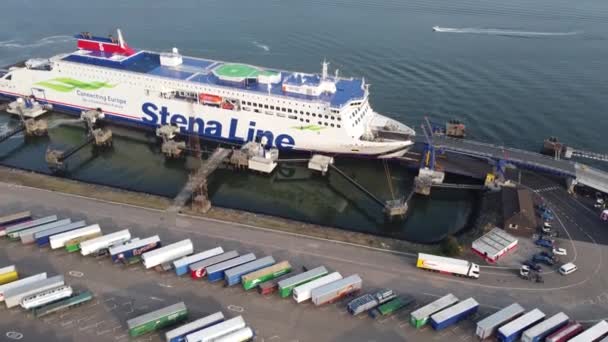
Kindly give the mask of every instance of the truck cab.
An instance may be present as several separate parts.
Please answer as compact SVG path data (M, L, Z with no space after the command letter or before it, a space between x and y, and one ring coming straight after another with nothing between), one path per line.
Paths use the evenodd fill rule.
M471 265L468 276L472 278L474 278L478 279L479 278L480 266L474 263L471 263Z

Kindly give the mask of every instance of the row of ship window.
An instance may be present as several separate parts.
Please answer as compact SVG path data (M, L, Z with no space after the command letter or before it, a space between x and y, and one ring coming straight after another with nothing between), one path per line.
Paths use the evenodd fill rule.
M291 113L298 114L298 112L298 110L282 107L276 107L272 105L254 103L247 101L243 101L243 104L257 108L261 108L279 111L286 113ZM323 116L327 119L336 120L341 121L341 118L333 116L314 113L305 112L300 109L299 114L304 115L316 117L322 118Z
M339 124L331 123L323 121L317 121L318 125L323 125L329 127L335 127L339 128L342 126ZM310 119L305 119L292 114L293 115L287 115L288 118L293 120L297 120L299 119L300 122L310 123ZM285 113L277 112L276 111L276 115L280 117L286 117ZM241 108L246 111L251 111L251 108L244 106ZM269 115L273 115L273 112L269 111L264 111L265 114ZM258 109L253 109L254 112L259 113L263 113ZM319 114L319 118L323 117Z

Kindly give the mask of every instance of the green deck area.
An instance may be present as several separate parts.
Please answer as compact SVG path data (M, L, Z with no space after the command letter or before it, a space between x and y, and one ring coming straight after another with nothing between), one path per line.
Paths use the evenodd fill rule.
M255 67L249 65L234 63L230 63L228 64L224 64L214 69L213 72L215 75L221 78L243 79L250 78L255 78L259 75L269 76L277 74L277 72L259 69Z

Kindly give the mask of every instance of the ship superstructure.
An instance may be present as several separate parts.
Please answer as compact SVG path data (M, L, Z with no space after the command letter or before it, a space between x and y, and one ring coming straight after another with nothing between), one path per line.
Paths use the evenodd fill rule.
M406 125L376 113L369 104L369 88L364 79L347 78L329 74L328 63L324 62L321 74L300 73L184 56L175 48L171 52L159 53L144 50L138 51L128 46L119 30L117 38L97 37L85 32L76 36L79 49L72 53L58 55L48 59L33 59L0 71L0 95L9 98L33 96L40 101L46 101L59 110L75 113L94 108L100 108L109 120L141 126L156 127L168 124L178 126L183 134L197 134L207 139L235 143L257 140L280 149L386 158L403 155L413 143L414 131Z

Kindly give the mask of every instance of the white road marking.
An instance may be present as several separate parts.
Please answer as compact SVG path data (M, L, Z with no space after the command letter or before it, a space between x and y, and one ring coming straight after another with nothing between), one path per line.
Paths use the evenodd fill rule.
M24 336L22 333L13 331L10 331L6 333L6 337L13 340L21 340Z
M244 312L244 308L240 306L232 305L228 305L227 308L228 309L232 311L239 312L239 313Z
M80 278L84 276L84 273L79 271L69 271L68 274L73 277Z

